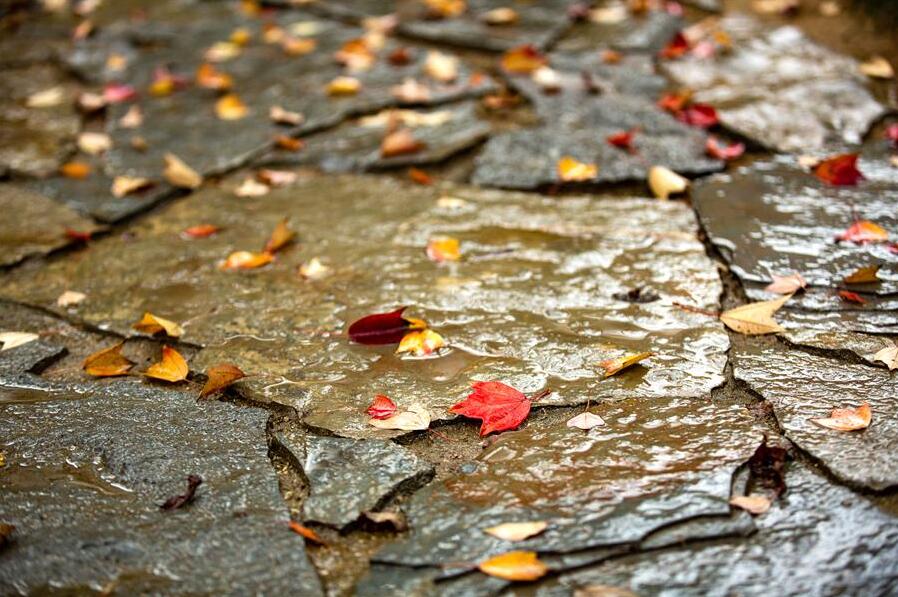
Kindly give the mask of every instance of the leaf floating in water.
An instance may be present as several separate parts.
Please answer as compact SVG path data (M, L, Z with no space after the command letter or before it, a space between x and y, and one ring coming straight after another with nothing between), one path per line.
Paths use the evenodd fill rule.
M381 394L377 394L374 399L365 412L372 418L382 420L393 416L397 411L397 406L390 398Z
M206 370L207 380L200 393L200 397L205 397L221 391L238 380L247 377L245 373L235 365L225 363L210 367Z
M429 329L410 332L403 337L396 351L397 354L411 354L414 356L426 356L431 354L445 346L445 341L441 335L434 331Z
M790 294L775 300L746 304L724 312L720 314L720 319L727 327L736 332L747 335L759 335L782 332L783 328L773 319L773 315L793 296Z
M547 566L539 560L536 553L531 551L513 551L490 558L480 563L477 567L486 574L506 580L515 581L532 581L543 577L549 570Z
M807 283L801 275L796 273L786 276L771 275L773 282L766 287L764 291L779 294L792 294L807 287Z
M159 363L151 364L144 375L151 378L175 383L185 380L189 371L188 365L182 356L174 349L167 346L163 346L162 351L162 359Z
M859 244L883 242L888 240L888 232L880 226L871 221L863 220L855 221L848 229L836 236L837 241L853 242Z
M605 421L599 416L588 412L584 412L573 417L567 421L566 426L573 428L577 428L586 431L598 426L605 426Z
M852 273L845 277L843 281L847 284L860 284L877 283L881 281L878 275L880 269L880 265L866 266L859 268Z
M136 323L132 325L132 328L138 331L153 335L163 332L168 336L174 338L180 337L183 333L183 328L175 322L154 315L149 312L145 312L142 319Z
M108 377L126 375L135 364L121 354L123 343L119 343L109 348L101 350L88 356L83 363L83 368L86 373L94 377Z
M864 178L863 174L858 170L857 165L858 153L851 153L834 156L821 161L813 169L814 174L820 179L829 184L839 186L850 186L855 185Z
M508 541L521 541L537 535L543 532L549 525L544 521L534 521L530 522L515 522L505 523L484 529L484 532L494 537Z
M626 369L635 365L655 354L651 352L641 352L626 355L613 359L603 360L597 365L605 370L604 378L612 376Z
M853 431L867 428L871 424L872 418L872 411L870 406L867 402L863 402L858 408L841 408L833 409L829 417L823 418L815 418L809 419L814 423L826 428L838 431Z
M310 542L319 545L327 545L314 530L306 527L295 521L290 521L288 525L290 529Z
M532 401L521 392L501 382L490 381L472 383L473 392L464 400L452 406L449 411L470 418L482 419L480 435L483 436L496 431L500 432L516 428L526 419L530 412Z
M392 312L368 315L352 323L348 329L348 334L351 340L357 343L371 345L398 344L409 331L426 328L426 324L422 320L406 319L402 315L407 307L402 307Z
M187 478L187 491L183 494L174 496L165 501L160 507L164 511L179 509L191 503L195 498L197 489L203 482L202 478L198 475L191 474Z
M730 499L729 503L733 506L746 511L754 515L758 515L766 513L771 508L771 500L765 496L757 495L751 495L749 496L736 496Z
M429 427L431 419L430 412L423 406L419 404L412 404L405 409L400 411L393 415L382 419L373 418L368 421L369 425L380 429L391 430L399 430L408 431L423 430Z
M598 170L598 166L594 164L581 162L571 156L564 156L558 160L556 167L558 179L564 182L580 182L592 180L597 176Z

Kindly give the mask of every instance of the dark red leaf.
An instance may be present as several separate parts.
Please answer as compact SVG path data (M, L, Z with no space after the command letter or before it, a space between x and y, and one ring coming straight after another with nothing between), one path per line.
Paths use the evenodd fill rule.
M627 131L623 131L609 135L606 139L608 143L616 147L627 150L631 153L635 153L635 148L633 145L633 138L638 129L634 128Z
M398 47L389 54L388 59L389 63L394 66L403 66L409 64L412 59L411 51L405 47Z
M187 476L187 489L184 494L173 496L160 506L161 509L167 511L181 508L193 501L197 489L203 482L202 478L198 475L192 475Z
M375 419L385 419L395 414L397 410L397 406L389 397L379 394L375 396L373 401L366 411L368 415Z
M413 321L403 318L402 314L407 307L403 307L391 312L368 315L352 323L348 329L348 334L351 340L358 343L368 345L396 344L400 342L402 338L409 330L423 327L420 322Z
M885 132L885 136L887 140L891 143L892 147L898 148L898 123L896 123L888 126Z
M865 178L857 167L858 153L851 154L841 154L824 160L815 166L814 173L817 177L831 185L854 185Z
M728 145L724 145L715 136L709 136L706 142L706 153L715 158L727 161L735 159L743 155L746 146L742 143L735 143Z
M845 290L840 290L838 293L839 297L844 301L862 305L867 303L867 301L857 293Z
M482 420L480 435L483 436L495 431L503 431L515 428L526 419L530 411L532 401L521 392L501 382L492 381L488 382L476 382L472 384L473 392L464 400L452 406L450 412Z
M93 232L84 232L75 230L70 228L65 228L65 237L73 241L87 243L92 237Z
M680 57L690 50L690 44L682 32L678 32L664 48L659 53L660 57L666 59L675 59Z
M716 110L713 106L698 103L690 105L676 113L676 117L683 122L689 125L706 129L718 124L719 120Z

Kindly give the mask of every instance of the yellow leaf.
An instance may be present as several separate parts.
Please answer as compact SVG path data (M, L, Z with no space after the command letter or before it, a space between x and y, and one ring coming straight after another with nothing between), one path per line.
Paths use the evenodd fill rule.
M139 177L117 176L113 181L111 192L115 197L120 198L130 194L149 187L153 185L152 181L148 179Z
M149 312L145 312L141 320L134 324L132 328L138 331L153 335L163 332L168 336L173 338L180 337L183 333L183 328L178 324L174 322L154 315Z
M537 553L530 551L512 551L481 562L478 567L482 572L495 577L513 581L532 581L540 578L548 572L548 568L537 558Z
M863 402L857 409L833 409L829 417L825 418L816 418L810 419L812 422L826 428L838 431L852 431L864 429L868 427L872 420L872 411L870 406L867 402Z
M58 106L65 101L65 89L61 86L56 86L33 94L28 97L25 104L29 108L46 108Z
M425 73L432 78L442 83L450 83L458 77L459 60L454 56L433 50L428 52L424 66Z
M505 523L485 529L484 532L492 536L508 541L521 541L537 535L541 533L547 528L548 524L544 521L534 521L532 522L519 522Z
M331 81L327 86L327 93L331 96L348 96L357 94L361 88L361 84L359 80L353 77L339 76Z
M642 352L625 355L614 359L610 359L599 362L598 365L604 369L605 373L604 377L609 377L642 361L652 356L655 353L649 352Z
M226 270L237 270L254 269L265 265L273 261L273 254L266 252L256 253L248 251L235 251L229 255L227 259L221 263L220 268Z
M767 512L771 505L770 499L764 496L758 495L753 495L749 496L737 496L730 499L729 503L734 506L755 515L763 514Z
M200 397L205 397L224 389L239 379L246 377L244 372L234 365L230 364L220 364L207 369L206 374L208 378L200 393Z
M265 253L274 254L292 241L295 236L295 232L288 227L288 220L285 218L278 223L275 227L263 250Z
M860 72L865 75L872 78L889 79L894 78L895 74L893 67L887 59L881 56L874 56L859 65Z
M145 376L170 382L178 382L186 379L189 370L186 362L182 356L174 349L167 346L163 346L162 351L162 358L161 362L153 364L145 371Z
M96 377L107 377L125 375L135 364L121 354L123 343L119 343L109 348L101 350L88 356L83 363L83 369L89 375Z
M487 11L480 16L481 20L487 24L495 26L512 24L518 21L518 14L514 9L507 7L500 7Z
M236 120L244 118L248 113L248 108L236 94L230 93L221 97L215 104L215 110L218 117L223 120Z
M426 356L445 346L445 341L441 335L429 329L420 330L407 333L401 340L396 352L398 354L410 353L416 356Z
M163 174L166 180L175 187L190 189L196 189L203 183L203 177L175 155L171 153L164 154L165 167Z
M663 166L654 166L649 170L648 183L651 190L656 197L666 200L670 195L684 192L688 186L689 181L673 171Z
M77 142L78 148L82 151L91 155L97 155L109 150L113 144L110 136L104 133L90 132L83 132L78 137Z
M230 89L233 84L233 80L231 76L225 73L218 71L212 63L202 63L198 69L196 75L196 82L200 87L222 91Z
M438 263L446 261L458 261L460 258L460 245L459 240L451 237L441 237L432 239L428 242L426 253L429 259Z
M758 335L781 332L783 328L771 317L793 296L790 294L775 300L752 303L729 310L720 315L720 319L727 327L736 332L747 335Z
M588 181L594 179L598 172L598 166L594 164L581 162L570 156L564 156L558 160L556 168L559 179L566 182L577 182Z
M221 41L223 42L217 42L207 49L204 55L205 60L212 62L223 62L231 59L239 55L242 51L241 46L235 43Z
M455 17L463 13L466 9L466 0L425 0L426 5L432 15L445 18L450 17Z
M874 265L859 268L843 279L846 284L858 284L875 283L880 281L877 275L881 265Z

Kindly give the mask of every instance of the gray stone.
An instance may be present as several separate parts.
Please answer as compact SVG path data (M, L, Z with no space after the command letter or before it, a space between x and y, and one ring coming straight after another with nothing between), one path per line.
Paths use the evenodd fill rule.
M4 380L35 372L62 356L66 352L65 348L42 339L38 339L9 349L0 350L0 380Z
M4 592L34 593L50 588L77 592L104 588L129 593L299 592L311 595L321 594L318 578L306 558L302 538L286 529L289 513L279 493L277 477L267 456L266 412L215 401L196 402L195 396L134 380L74 387L41 399L7 402L5 389L0 388L0 427L7 466L0 470L4 490L0 499L4 520L17 526L17 541L0 553L0 586ZM165 512L158 508L167 498L183 493L190 473L204 478L194 502L183 509Z
M615 23L602 23L588 22L580 24L554 46L557 51L594 51L598 48L609 46L622 51L654 54L666 46L673 36L684 27L684 20L663 10L651 10L645 14L629 14L623 21Z
M887 371L862 365L855 365L794 350L745 348L736 352L733 374L772 405L774 414L785 435L801 449L820 462L837 478L851 485L876 490L885 490L898 484L898 463L894 457L894 440L898 423L898 406L895 402L896 381ZM873 414L870 427L861 431L841 432L823 428L811 422L811 418L828 417L833 408L856 407L865 401L869 403Z

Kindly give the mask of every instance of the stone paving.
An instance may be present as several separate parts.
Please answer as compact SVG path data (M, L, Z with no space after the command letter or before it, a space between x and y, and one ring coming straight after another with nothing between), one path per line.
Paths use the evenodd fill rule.
M783 17L748 16L714 2L616 3L371 0L336 2L161 0L142 2L20 2L0 9L0 205L9 213L0 223L0 588L2 594L80 593L374 595L890 595L898 584L896 339L898 152L893 80L874 84L859 69L860 60L829 49ZM477 381L501 381L531 396L548 389L520 426L480 438L476 422L451 411ZM445 346L417 355L351 341L346 328L363 316L401 308L441 336ZM726 309L779 297L767 285L796 272L804 283L774 316L781 328L770 335L743 335L727 327L718 315ZM529 581L486 574L477 565L516 550L534 553L547 569ZM843 187L813 174L819 159L854 152L864 179ZM692 177L686 194L660 201L646 180L655 165ZM873 419L865 429L838 432L811 421L867 402ZM380 393L425 423L397 429L365 412ZM131 365L109 378L89 375L84 360L115 345ZM187 361L187 378L169 383L144 374L173 348ZM247 375L207 398L200 391L223 362ZM709 136L722 143L744 142L749 152L730 163L707 149ZM537 533L513 540L491 534L494 526L544 522ZM861 221L875 224L883 233L862 243L836 239ZM133 327L146 312L176 323L167 335ZM461 258L435 258L433 242L457 238ZM687 107L713 105L720 122L691 122ZM606 374L603 363L645 352L637 365ZM558 164L566 156L594 169L571 179ZM506 60L523 46L536 67L509 69ZM763 495L765 507L751 514L730 502ZM250 268L227 267L238 252L263 261ZM632 148L611 145L606 137L632 131ZM844 278L872 266L876 277L858 284ZM594 418L590 429L567 424L583 412ZM171 155L187 165L187 175L171 176ZM658 102L688 88L680 108ZM272 245L284 224L296 236Z

